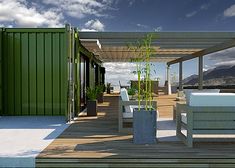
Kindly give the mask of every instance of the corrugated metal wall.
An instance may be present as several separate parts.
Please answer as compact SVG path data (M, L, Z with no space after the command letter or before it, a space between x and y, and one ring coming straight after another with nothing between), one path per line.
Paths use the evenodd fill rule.
M3 115L65 115L67 110L67 71L66 30L63 28L59 29L6 29L3 35L3 74L3 79L4 83L3 88Z
M95 69L94 69L92 64L93 62L91 59L89 62L89 77L90 83L89 81L90 86L88 86L94 88L95 86Z

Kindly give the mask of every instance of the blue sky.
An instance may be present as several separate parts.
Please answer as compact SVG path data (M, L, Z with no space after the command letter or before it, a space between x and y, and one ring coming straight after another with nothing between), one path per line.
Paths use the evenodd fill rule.
M12 0L0 0L0 26L11 27L63 27L65 23L70 23L83 31L167 31L235 31L235 0L101 0L97 1L93 0ZM119 79L125 83L127 82L126 78L134 67L126 64L109 64L107 70L108 76L114 77L107 80L113 82ZM223 64L231 63L235 64L233 54L235 49L232 49L216 55L223 55L223 60L221 60L219 56L213 57L208 56L204 59L205 64L203 68L208 69ZM196 60L184 62L184 77L197 73L197 67ZM163 83L165 75L165 64L157 64L158 75ZM118 69L122 69L119 74L126 74L123 76L115 76L114 74ZM177 72L179 67L175 64L172 68L172 73Z

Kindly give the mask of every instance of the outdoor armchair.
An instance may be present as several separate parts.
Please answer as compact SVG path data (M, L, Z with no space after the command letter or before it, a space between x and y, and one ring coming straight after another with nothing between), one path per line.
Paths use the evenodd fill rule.
M119 132L131 132L132 130L132 128L130 127L124 127L124 123L132 123L133 121L133 112L138 109L138 101L129 100L129 98L127 90L124 88L122 88L120 92L119 105L119 121L118 119L119 127ZM144 108L146 103L145 101L140 101L140 108ZM152 106L155 110L157 107L157 103L156 101L152 101ZM157 111L157 115L158 117L158 113Z

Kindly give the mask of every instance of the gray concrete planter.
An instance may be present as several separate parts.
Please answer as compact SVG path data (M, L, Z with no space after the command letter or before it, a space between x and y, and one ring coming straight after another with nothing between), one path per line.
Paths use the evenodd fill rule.
M97 116L97 100L93 101L89 100L87 102L87 116Z
M140 111L136 110L133 115L133 142L136 144L152 144L156 143L156 112L155 110L149 111L144 110L141 109Z

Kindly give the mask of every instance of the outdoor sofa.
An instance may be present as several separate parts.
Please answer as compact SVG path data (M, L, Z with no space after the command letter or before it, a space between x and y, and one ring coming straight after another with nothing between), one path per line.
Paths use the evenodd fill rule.
M187 105L189 102L191 93L219 93L220 91L220 89L205 89L201 90L195 89L185 89L182 91L178 91L178 96L176 98L177 101L180 101L180 104L184 104L186 101ZM173 120L177 119L176 118L176 106L174 106L173 113Z
M221 141L226 139L212 138L196 138L193 136L201 134L208 135L215 134L213 135L222 134L235 134L235 93L191 93L187 104L177 103L176 108L176 131L177 135L188 147L193 147L193 141ZM187 132L185 136L182 132L182 128L186 128Z

